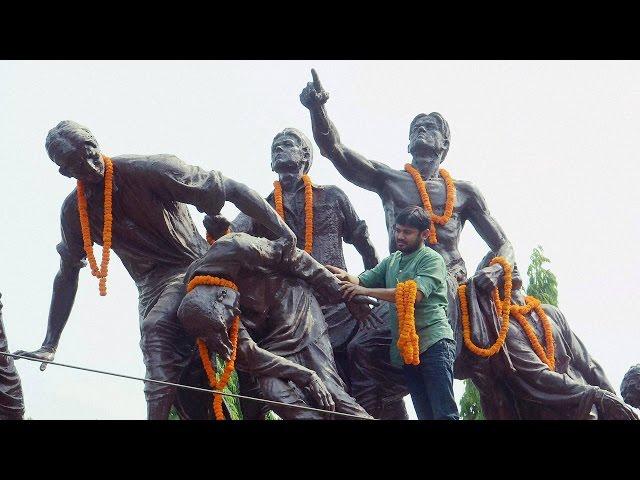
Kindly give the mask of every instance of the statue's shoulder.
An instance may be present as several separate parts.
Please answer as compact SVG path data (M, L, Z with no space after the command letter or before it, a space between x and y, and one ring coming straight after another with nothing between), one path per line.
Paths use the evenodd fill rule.
M144 172L170 169L183 166L184 162L175 155L171 154L137 155L129 154L111 158L115 163L115 168L132 172Z
M77 215L77 190L75 187L72 192L67 195L62 203L61 210L61 216L63 217L67 215L72 212Z
M461 192L473 195L476 195L481 193L478 187L471 181L454 178L454 184L457 190Z
M335 185L318 185L314 184L313 186L314 190L322 191L329 195L341 198L347 198L347 196L342 189Z

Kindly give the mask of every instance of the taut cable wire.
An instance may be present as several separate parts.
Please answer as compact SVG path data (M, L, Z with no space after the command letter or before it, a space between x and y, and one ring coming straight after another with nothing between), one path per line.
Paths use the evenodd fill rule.
M282 402L274 401L209 389L169 382L159 380L149 379L95 369L39 359L31 357L4 352L0 352L1 355L28 360L35 362L43 363L95 373L134 380L159 384L198 391L213 394L219 394L225 396L265 403L267 404L284 406L285 407L322 413L328 415L355 419L360 420L373 420L354 415L340 412L334 412L317 408L305 406L287 404Z

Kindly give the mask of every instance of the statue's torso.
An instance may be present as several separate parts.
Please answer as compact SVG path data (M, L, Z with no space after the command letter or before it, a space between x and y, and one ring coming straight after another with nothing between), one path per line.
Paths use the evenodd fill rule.
M389 249L391 253L397 250L395 243L394 232L395 217L404 208L415 205L424 206L413 178L405 171L392 171L393 178L388 181L384 182L380 195L385 213L385 217L389 238ZM466 221L465 208L469 197L463 188L456 188L456 198L452 216L444 226L436 224L437 244L425 244L442 255L448 268L455 266L464 271L466 277L466 270L458 246L460 235ZM426 181L426 187L435 215L443 215L446 198L446 187L443 179ZM454 181L454 184L458 187L459 183Z

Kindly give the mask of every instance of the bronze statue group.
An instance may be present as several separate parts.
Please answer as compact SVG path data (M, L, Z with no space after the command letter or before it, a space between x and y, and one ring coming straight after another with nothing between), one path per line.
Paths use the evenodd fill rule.
M241 401L243 419L263 419L270 409L284 419L335 419L337 412L364 419L408 419L403 398L410 394L418 419L459 419L453 392L453 379L471 379L478 389L486 419L636 419L636 414L616 393L605 374L569 326L561 310L524 295L512 245L488 209L481 192L470 182L452 178L441 166L450 147L450 130L440 113L420 114L410 123L408 152L412 161L399 169L367 158L344 145L326 111L327 94L313 69L313 79L300 93L300 101L310 112L313 136L320 151L350 183L379 194L386 220L390 255L380 260L370 240L366 223L360 219L347 195L335 186L313 184L309 174L313 159L313 145L301 131L288 127L273 138L270 167L277 175L273 191L265 200L252 189L219 173L190 165L171 155L122 155L111 158L103 154L89 129L72 121L62 121L47 134L45 149L62 174L77 181L77 187L64 201L61 211L60 269L55 277L45 339L39 350L15 354L52 362L73 305L81 270L88 262L104 296L107 292L109 252L114 250L139 289L140 343L148 379L222 389L235 369L242 395L272 402ZM183 419L228 418L229 414L219 395L199 394L168 384L145 382L148 419L167 419L173 406ZM0 419L22 419L24 408L20 383L12 358L0 354ZM462 229L468 220L487 244L489 252L471 276L457 247ZM640 406L639 368L628 372L622 391L630 405ZM356 276L346 271L342 241L352 244L361 256L365 271ZM198 232L186 205L192 205L205 214L206 241ZM227 200L242 212L232 223L219 214ZM9 352L0 317L0 352ZM93 243L104 246L99 266L93 251ZM215 356L225 361L224 372L217 378Z

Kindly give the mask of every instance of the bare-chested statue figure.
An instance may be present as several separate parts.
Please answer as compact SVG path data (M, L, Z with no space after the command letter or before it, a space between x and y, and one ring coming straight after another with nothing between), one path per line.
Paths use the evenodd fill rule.
M20 378L14 364L13 358L4 355L0 355L0 420L19 420L23 418L24 412L24 404L23 395ZM2 304L0 300L0 352L9 353L8 344L4 328L2 313Z
M177 319L176 313L184 294L183 277L188 266L207 251L208 244L198 233L187 208L189 204L210 215L217 215L226 201L232 202L242 211L272 231L275 236L285 238L285 250L292 255L295 249L296 237L272 208L254 191L214 170L209 171L185 163L174 155L123 155L110 159L102 154L95 138L89 129L72 121L63 121L49 131L46 141L47 153L62 175L77 179L83 187L87 206L90 238L95 243L102 246L105 214L105 165L112 165L112 246L139 289L140 344L148 378L176 383L194 348L193 340L185 333ZM54 282L46 336L41 348L36 351L19 353L49 361L53 360L63 330L71 312L77 289L80 268L84 266L87 255L84 244L76 189L64 201L61 212L61 242L56 246L62 260ZM149 419L166 419L175 396L175 387L146 382L145 387Z
M513 248L502 229L490 213L479 189L470 182L457 179L452 180L449 186L440 172L440 167L446 156L450 146L450 131L447 121L438 113L418 114L410 124L408 151L412 158L409 170L413 170L414 176L406 170L393 168L384 163L367 158L344 145L334 124L329 120L325 106L329 96L322 87L316 72L312 69L313 81L308 83L300 95L300 101L310 112L314 138L323 156L329 159L344 178L358 186L377 193L382 201L389 237L389 252L396 251L393 226L396 215L407 206L425 206L419 190L419 182L423 184L434 215L445 217L441 223L436 221L435 235L425 244L442 255L447 266L448 278L449 306L457 303L456 293L458 284L466 281L467 273L464 261L458 249L460 234L466 222L470 222L495 255L504 257L512 266L515 260ZM478 282L486 286L489 292L494 286L495 273L502 270L501 265L493 265L483 269L478 275ZM457 356L461 352L462 344L461 330L453 328L460 323L451 316L454 309L450 309L449 319L455 334ZM455 378L465 378L456 365ZM447 198L452 205L448 216L446 210Z
M287 259L283 252L281 241L273 241L241 233L230 233L216 240L205 255L190 266L185 277L185 284L198 277L215 277L233 282L239 290L206 284L195 287L186 294L178 312L179 317L189 335L204 339L210 354L216 353L225 359L231 357L231 345L228 332L233 318L240 313L241 322L238 338L236 364L239 370L247 372L257 379L264 399L292 405L317 407L367 418L372 418L346 391L344 383L338 374L328 334L327 326L317 297L323 299L325 303L343 303L339 283L331 273L303 250L297 249L293 257ZM328 419L331 415L281 406L269 406L283 419ZM366 319L370 311L367 297L361 297L349 303L349 309L357 319ZM183 405L179 410L188 411Z
M312 183L308 175L313 161L313 145L302 132L293 128L286 128L274 137L271 149L271 168L278 176L278 189L270 193L266 199L272 206L281 205L284 220L298 238L298 247L304 250L309 228L312 234L308 252L321 264L334 266L346 270L343 252L343 240L353 245L361 256L365 269L373 268L378 262L377 254L370 240L366 223L360 219L346 194L339 188L333 185L319 185ZM375 331L385 327L383 322L372 321L370 330L352 317L344 304L322 305L338 370L350 393L371 415L381 419L408 419L402 396L407 394L405 389L398 386L398 379L393 377L388 352L379 352L375 340ZM246 215L241 213L232 224L231 230L273 239L273 234ZM382 321L387 310L387 305L374 308L374 314ZM251 380L240 374L241 385L246 385ZM307 223L307 214L311 211L311 223ZM248 412L251 406L247 404L242 412ZM307 197L311 199L311 206L307 205Z

